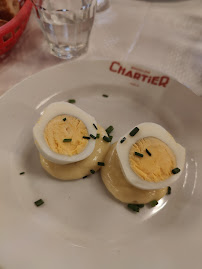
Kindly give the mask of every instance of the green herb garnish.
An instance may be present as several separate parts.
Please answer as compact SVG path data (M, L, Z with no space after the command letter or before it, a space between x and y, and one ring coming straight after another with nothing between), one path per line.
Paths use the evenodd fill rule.
M170 195L171 193L171 188L172 187L168 186L167 195Z
M128 208L133 211L138 212L139 212L140 209L137 204L128 204Z
M140 152L135 152L134 154L140 157L143 157L143 154L139 153Z
M101 166L105 166L105 163L103 162L98 162L98 165Z
M86 136L83 136L84 139L90 140L90 137Z
M90 170L91 174L94 174L95 172L96 171L92 169Z
M128 208L136 212L139 212L140 208L143 208L144 206L144 204L128 204Z
M97 131L97 129L98 129L96 125L94 123L93 125Z
M82 178L84 179L88 177L88 176L87 175Z
M180 169L177 167L178 168L174 168L172 171L173 174L176 174L180 172Z
M74 99L69 99L68 102L74 104L72 103L76 103L76 100Z
M144 206L144 204L138 204L136 205L140 208L143 208Z
M96 139L99 139L100 138L100 134L98 133L97 132Z
M123 137L120 142L121 143L123 143L126 139L126 137Z
M149 203L151 207L156 207L154 206L158 205L158 201L156 200L154 200Z
M114 130L114 127L112 126L110 126L105 130L108 135Z
M147 154L150 156L153 155L148 151L150 150L146 149Z
M111 142L111 141L110 137L105 136L104 135L103 140L107 142Z
M139 130L139 129L140 128L136 127L128 134L131 136L135 136Z
M26 173L25 172L21 172L18 174L22 175Z
M91 134L90 135L91 138L96 139L96 136L95 136Z
M63 142L71 142L73 140L71 139L63 139Z
M66 118L63 118L63 121L66 121Z
M110 97L109 96L105 94L101 95L106 98Z
M34 202L37 207L42 206L40 205L44 204L44 201L41 199L38 200Z
M113 138L114 137L109 135L108 138L109 136L110 142L111 142Z

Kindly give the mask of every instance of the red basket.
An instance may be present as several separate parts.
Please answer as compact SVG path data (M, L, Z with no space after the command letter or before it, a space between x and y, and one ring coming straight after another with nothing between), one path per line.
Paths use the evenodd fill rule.
M8 22L4 25L0 27L0 55L1 55L9 51L17 42L19 38L22 34L25 28L29 18L31 12L32 6L32 4L30 0L21 0L20 3L21 8L15 17Z

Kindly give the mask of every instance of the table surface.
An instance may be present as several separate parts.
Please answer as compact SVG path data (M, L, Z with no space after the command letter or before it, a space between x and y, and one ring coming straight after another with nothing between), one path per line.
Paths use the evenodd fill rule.
M80 61L84 59L90 60L110 59L122 61L129 61L138 64L142 64L148 67L158 70L175 78L199 95L202 95L202 77L201 73L202 67L202 1L200 0L142 0L111 0L109 9L96 14L95 22L93 28L90 39L89 49L87 53L75 61ZM33 10L29 22L25 31L17 44L11 52L3 57L0 62L0 94L4 93L17 83L37 72L49 67L66 62L49 54L46 42L40 29Z

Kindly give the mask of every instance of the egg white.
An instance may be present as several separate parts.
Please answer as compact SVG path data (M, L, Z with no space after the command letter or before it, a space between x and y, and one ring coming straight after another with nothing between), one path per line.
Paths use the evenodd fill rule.
M83 122L87 129L89 134L96 136L97 131L93 124L97 125L95 118L90 115L76 106L67 102L55 102L46 107L37 123L35 125L33 129L33 134L34 140L38 150L42 154L44 158L54 163L61 164L67 164L77 162L82 160L88 157L93 151L95 147L95 139L88 140L88 143L84 150L81 153L71 156L59 154L51 150L46 141L44 137L44 130L49 121L57 116L65 114L68 115L73 116L79 119Z
M185 148L180 145L181 144L176 143L175 139L170 135L170 133L161 126L157 124L149 122L145 122L136 126L139 130L134 137L128 134L133 130L131 130L122 137L118 141L116 148L122 171L127 181L132 184L132 185L141 189L149 190L156 189L160 189L169 186L177 180L181 175L184 167L185 161ZM146 137L154 137L159 139L169 146L173 152L176 158L177 167L180 168L180 172L174 175L163 181L157 182L149 182L139 177L132 169L129 162L129 153L132 146L134 144L139 140ZM122 144L121 142L124 136L126 139Z

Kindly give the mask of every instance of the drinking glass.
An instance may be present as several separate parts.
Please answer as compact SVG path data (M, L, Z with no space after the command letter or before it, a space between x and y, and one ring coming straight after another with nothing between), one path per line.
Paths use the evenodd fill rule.
M32 0L35 8L37 17L41 28L49 46L50 52L54 55L60 58L67 59L71 59L79 56L86 52L88 48L89 39L94 20L96 9L96 0Z

